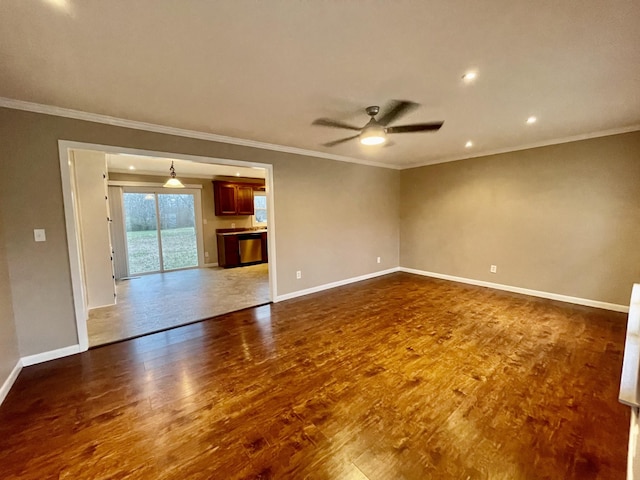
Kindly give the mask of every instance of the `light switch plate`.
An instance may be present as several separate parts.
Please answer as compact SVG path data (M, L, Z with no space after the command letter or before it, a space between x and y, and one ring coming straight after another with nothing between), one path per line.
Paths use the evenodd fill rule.
M45 242L46 240L46 236L45 229L34 229L34 240L37 242Z

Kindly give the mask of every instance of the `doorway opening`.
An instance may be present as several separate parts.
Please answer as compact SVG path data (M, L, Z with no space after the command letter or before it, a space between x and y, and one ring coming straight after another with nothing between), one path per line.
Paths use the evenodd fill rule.
M66 221L78 337L81 350L195 322L240 309L269 303L275 296L275 246L272 179L272 165L167 153L144 151L60 140L59 145ZM243 262L240 268L223 268L218 265L221 231L227 236L231 230L239 237L261 235L263 255L256 262ZM241 182L243 190L255 189L255 211L221 218L215 210L213 184L224 182ZM185 188L165 188L169 163L175 163L175 169Z

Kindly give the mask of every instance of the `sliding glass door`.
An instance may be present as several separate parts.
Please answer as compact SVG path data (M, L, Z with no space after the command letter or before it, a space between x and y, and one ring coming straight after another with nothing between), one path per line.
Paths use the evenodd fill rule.
M125 225L128 263L130 275L196 267L199 265L199 234L198 230L199 220L199 200L195 192L164 193L159 191L139 191L143 189L126 188L123 194L123 206Z
M162 257L164 270L178 269L198 266L198 258L197 239L195 227L195 206L194 195L181 193L177 194L157 194L157 199L160 216L160 232Z

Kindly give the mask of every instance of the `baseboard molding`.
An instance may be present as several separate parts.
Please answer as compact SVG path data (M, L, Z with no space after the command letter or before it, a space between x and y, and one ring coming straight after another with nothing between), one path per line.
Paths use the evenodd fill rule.
M4 382L0 388L0 405L2 404L8 394L10 390L17 378L23 366L21 360L19 359L7 378Z
M363 275L325 284L310 288L293 292L286 294L277 296L273 301L275 303L314 293L361 281L385 275L399 271L398 267L394 267L394 268Z
M206 263L202 266L206 268L211 267L217 267L220 265L217 263Z
M462 283L491 288L516 293L548 299L586 306L626 313L629 313L629 306L610 303L570 296L506 285L483 281L449 275L426 271L403 267L399 267L398 271Z
M29 356L27 356L22 358L22 365L26 367L36 364L75 354L82 352L79 344L66 347Z

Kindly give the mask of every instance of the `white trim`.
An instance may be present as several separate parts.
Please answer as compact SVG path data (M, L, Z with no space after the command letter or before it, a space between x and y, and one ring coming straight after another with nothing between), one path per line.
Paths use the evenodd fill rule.
M73 355L82 352L80 344L70 346L33 355L24 357L22 357L21 361L23 366L28 366L49 361L67 356Z
M268 268L270 287L271 298L273 302L277 297L277 287L276 246L275 213L274 190L274 176L273 165L268 165L265 171L265 190L267 194L267 214L268 218L267 239Z
M400 169L399 167L372 161L362 160L350 157L293 147L215 134L131 120L59 107L0 97L0 107L26 111L68 118L157 133L249 147L307 156L323 158L339 161L393 169Z
M640 124L537 142L525 145L478 152L400 166L348 157L329 153L226 136L210 133L172 127L131 120L48 105L0 97L0 107L68 118L145 131L249 147L314 157L397 170L401 170L460 160L475 158L577 141L631 132L640 130ZM122 153L126 153L126 149L121 149Z
M22 361L18 359L17 363L8 376L0 388L0 405L2 404L16 380L23 366Z
M59 141L59 156L61 171L61 181L62 185L68 250L72 284L73 299L76 321L78 339L81 351L86 351L88 347L88 338L87 325L88 313L85 296L80 255L81 250L78 240L78 233L76 229L76 218L78 218L74 200L75 192L70 172L70 150L64 141Z
M399 267L399 271L424 276L484 287L548 299L609 310L626 313L629 311L629 306L610 303L570 296L541 291L495 283L460 277L432 272L403 267Z
M204 269L205 268L212 267L217 267L219 266L218 262L214 262L216 263L207 263L203 264Z
M160 188L164 188L163 186L164 184L160 182L152 182L130 181L108 180L108 186L129 187L141 187ZM184 187L188 189L198 189L203 190L203 184L184 184ZM174 188L166 188L166 191L171 191L178 192L183 190L181 189L178 190Z
M634 480L636 477L636 473L634 470L634 459L637 453L638 447L638 436L640 435L639 428L639 409L636 407L631 407L629 439L628 445L627 466L627 480Z
M385 275L399 271L398 267L376 272L329 283L306 289L293 292L276 297L273 297L275 303L318 292L342 286Z
M602 137L640 131L640 124L630 126L600 131L560 138L531 143L519 146L483 151L479 151L472 154L466 154L458 156L447 157L430 161L420 162L401 166L401 170L433 165L467 159L483 157L543 147Z

